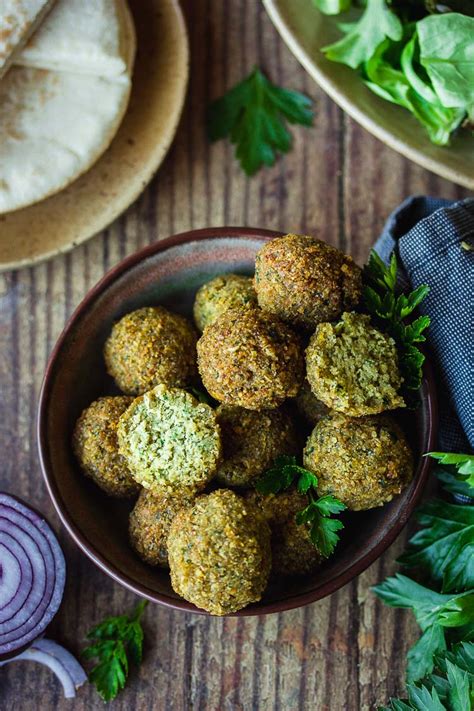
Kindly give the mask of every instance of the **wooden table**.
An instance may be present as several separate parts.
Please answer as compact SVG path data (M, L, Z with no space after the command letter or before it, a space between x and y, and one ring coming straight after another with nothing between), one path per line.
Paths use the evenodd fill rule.
M410 193L425 193L460 199L466 192L405 160L353 123L308 77L283 44L257 0L185 0L192 53L192 67L188 99L174 145L154 181L132 207L112 226L77 250L34 268L0 276L0 416L1 488L24 497L48 516L60 536L68 562L68 578L64 603L48 634L79 655L87 629L106 615L119 614L135 605L136 599L93 566L62 531L42 482L36 448L35 420L38 392L48 355L71 310L107 269L141 246L177 232L208 225L246 225L313 234L349 252L362 264L390 211ZM145 617L146 644L144 664L114 704L115 709L236 711L277 710L355 711L372 709L402 689L406 651L416 637L416 627L409 615L380 606L369 587L395 570L395 560L406 538L403 534L394 546L365 573L327 600L291 612L259 618L221 620L176 613L150 606ZM205 137L204 116L207 103L249 72L256 62L279 84L301 90L314 97L317 115L314 129L295 128L293 152L248 181L235 162L230 144L209 145ZM0 671L0 709L18 711L63 709L88 710L103 707L93 687L84 686L75 702L63 702L61 690L51 674L34 664L12 665Z

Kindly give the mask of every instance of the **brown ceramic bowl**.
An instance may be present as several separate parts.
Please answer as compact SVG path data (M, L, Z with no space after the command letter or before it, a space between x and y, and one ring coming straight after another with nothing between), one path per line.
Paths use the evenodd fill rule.
M145 305L162 304L173 310L190 315L195 289L217 274L228 271L252 273L255 253L264 242L279 234L264 230L241 228L214 228L188 232L156 243L127 258L112 270L90 291L71 317L56 345L48 363L39 403L38 436L41 465L50 495L63 523L80 548L105 572L127 588L148 599L169 607L186 611L202 612L175 594L171 587L167 572L147 566L134 553L128 544L127 517L133 503L110 499L81 473L71 451L71 436L74 424L83 409L101 395L114 392L114 387L104 368L102 348L114 322L127 312ZM416 454L417 467L413 482L403 493L386 506L362 513L346 515L345 528L336 553L313 575L285 580L269 587L262 601L241 611L238 615L257 615L299 607L329 595L363 571L392 543L406 523L421 495L430 467L429 459L420 456L434 447L437 421L434 379L430 366L426 364L421 391L421 405L415 413L403 414L402 420Z

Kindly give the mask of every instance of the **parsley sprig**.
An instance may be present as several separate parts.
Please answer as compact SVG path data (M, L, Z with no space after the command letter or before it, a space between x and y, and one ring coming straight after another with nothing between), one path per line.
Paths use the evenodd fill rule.
M294 484L300 493L307 495L309 504L296 515L296 521L298 525L308 525L310 530L310 539L323 557L327 557L332 554L339 539L338 531L344 527L343 523L338 519L331 518L332 514L340 514L346 507L341 501L331 495L316 497L314 493L317 489L318 479L314 473L297 464L296 458L292 456L281 456L276 459L272 467L268 469L256 483L256 490L265 495L278 493L287 489Z
M399 561L406 567L420 571L429 583L430 588L405 575L397 574L372 589L389 606L412 609L422 632L421 636L408 653L407 680L407 699L392 699L387 711L408 711L412 709L425 709L429 711L470 711L474 695L474 667L472 663L474 656L474 543L474 507L451 503L439 498L428 502L417 512L421 527L410 540L407 551ZM474 458L470 455L437 453L429 454L445 465L455 466L456 472L446 470L437 472L445 490L457 490L459 476L471 476ZM474 486L463 478L462 485L474 497ZM466 668L463 660L469 660L471 665ZM471 674L466 678L465 672L470 670Z
M468 487L474 489L474 455L437 452L431 452L427 455L437 460L442 465L450 467L450 468L454 466L456 470L456 479L461 483ZM466 493L464 489L463 493Z
M292 144L292 139L287 127L287 123L311 126L313 121L312 101L302 93L279 87L270 82L256 66L249 76L211 104L208 111L208 134L211 141L216 141L228 137L236 147L236 156L246 174L250 176L254 174L264 165L273 166L279 153L288 153Z
M381 707L379 711L431 711L471 711L474 703L474 642L464 642L454 646L452 650L435 656L433 673L418 682L407 684L407 699L391 699L389 707Z
M373 316L383 330L393 337L397 344L400 355L400 367L404 381L403 386L408 392L408 399L420 387L425 356L416 345L426 340L423 332L430 326L430 317L423 315L411 320L412 314L429 292L429 286L421 285L409 294L397 293L397 272L398 268L396 256L393 252L388 266L383 262L376 252L372 250L368 263L364 269L364 285L363 296L365 308L369 314Z
M94 643L84 649L83 656L89 660L97 658L98 662L89 673L89 681L95 685L98 692L105 702L115 698L124 687L129 673L129 661L138 666L142 661L143 631L140 620L148 601L141 601L137 606L132 614L108 618L96 626L86 635Z

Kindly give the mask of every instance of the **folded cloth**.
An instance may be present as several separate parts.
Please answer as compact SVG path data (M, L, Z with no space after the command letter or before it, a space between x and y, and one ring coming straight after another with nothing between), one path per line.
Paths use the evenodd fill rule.
M391 214L374 248L386 263L394 249L399 263L401 285L413 289L423 284L430 285L430 292L419 308L420 313L430 316L431 324L427 332L428 353L436 370L440 408L440 427L439 446L442 451L470 453L474 448L474 199L466 199L458 202L430 197L416 196L407 199Z

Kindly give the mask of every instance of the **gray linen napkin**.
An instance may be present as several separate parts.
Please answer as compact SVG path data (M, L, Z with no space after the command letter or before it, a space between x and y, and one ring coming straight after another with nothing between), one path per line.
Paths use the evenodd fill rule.
M430 285L430 292L418 311L431 317L431 324L427 333L429 356L436 370L440 408L440 427L439 444L442 451L470 453L474 446L474 198L457 202L429 197L415 196L407 199L391 214L374 248L386 263L394 249L401 268L401 283L413 289L424 283Z

